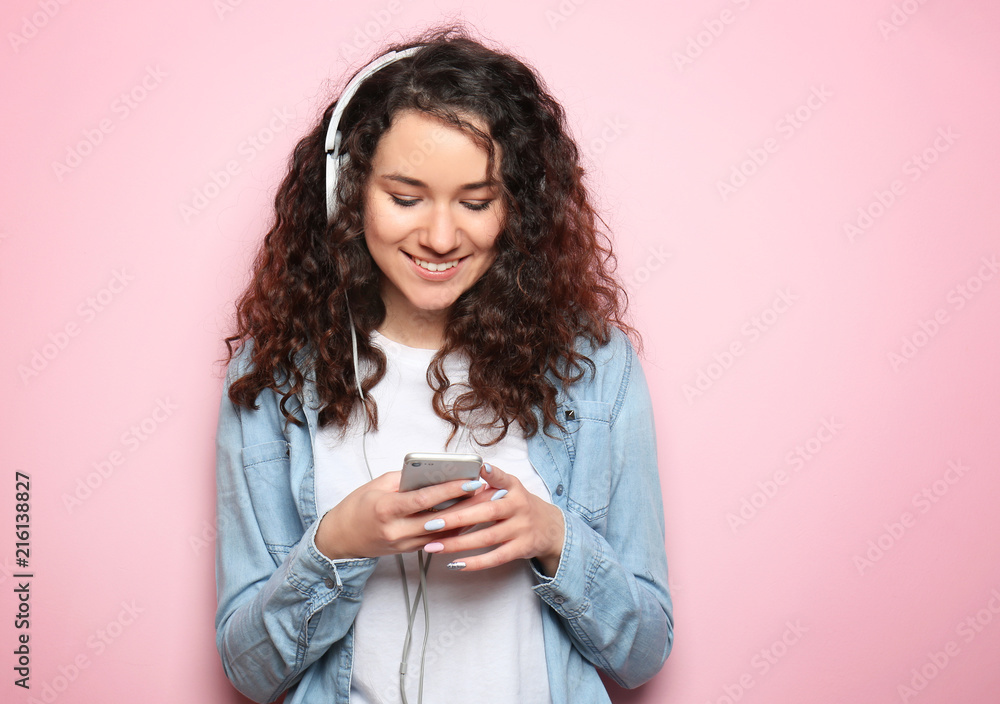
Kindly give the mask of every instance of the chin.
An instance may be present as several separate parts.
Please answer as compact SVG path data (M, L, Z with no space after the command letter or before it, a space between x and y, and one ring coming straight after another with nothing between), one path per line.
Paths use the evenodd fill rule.
M413 306L415 310L413 311L415 315L424 314L430 316L438 316L448 312L454 305L456 299L450 299L448 303L436 302L430 302L424 303L414 302Z
M407 295L406 298L411 306L418 311L422 311L428 313L440 313L449 309L454 305L461 293L462 292L446 291L429 292L427 291L414 291L412 295ZM463 292L468 289L462 288Z

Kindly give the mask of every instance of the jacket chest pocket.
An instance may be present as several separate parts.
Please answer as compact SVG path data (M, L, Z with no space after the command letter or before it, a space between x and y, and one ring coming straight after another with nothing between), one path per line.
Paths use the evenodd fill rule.
M561 420L565 428L564 438L570 459L571 467L568 477L567 498L567 507L582 517L593 527L598 528L604 524L610 500L612 474L622 469L613 466L611 427L611 405L605 402L576 400L564 403L560 408Z
M287 554L302 536L303 530L291 488L289 446L286 441L273 441L243 448L242 454L244 470L252 505L262 537L276 564L280 564Z

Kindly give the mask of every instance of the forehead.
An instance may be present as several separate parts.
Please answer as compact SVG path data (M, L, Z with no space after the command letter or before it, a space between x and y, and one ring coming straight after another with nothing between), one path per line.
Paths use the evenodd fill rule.
M389 129L384 133L379 141L374 157L375 170L380 172L388 169L405 176L434 175L445 177L452 171L456 180L466 180L470 177L481 178L485 177L488 158L487 151L475 142L471 134L437 117L414 110L406 110L396 114ZM482 119L472 115L462 115L463 119L482 131L488 133ZM499 160L499 147L495 145L496 155Z

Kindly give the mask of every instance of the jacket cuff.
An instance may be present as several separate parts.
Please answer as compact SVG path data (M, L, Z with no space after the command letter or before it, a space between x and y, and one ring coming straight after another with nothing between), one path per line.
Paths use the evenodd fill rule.
M360 599L363 588L378 563L377 558L359 558L332 560L324 555L316 546L315 537L321 520L317 520L292 552L288 561L289 567L286 577L289 584L308 597L310 615L338 598Z
M590 607L591 585L603 561L603 547L590 528L583 523L582 519L563 508L565 535L558 568L554 576L550 577L541 572L534 560L528 561L539 583L531 588L561 616L568 619L582 616Z

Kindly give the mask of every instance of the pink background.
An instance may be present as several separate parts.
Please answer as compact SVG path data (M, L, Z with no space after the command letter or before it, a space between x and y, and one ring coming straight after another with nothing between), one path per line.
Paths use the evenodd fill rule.
M288 153L335 89L381 42L457 16L535 65L564 106L584 152L596 197L616 237L656 409L676 623L676 647L661 675L636 692L614 692L616 703L1000 702L1000 526L994 504L1000 487L1000 271L1000 131L1000 6L989 0L720 1L695 3L362 0L283 3L243 0L159 3L8 0L0 13L4 128L0 257L4 448L0 553L0 699L10 702L242 702L224 677L214 643L214 440L224 336ZM14 686L15 608L14 471L31 475L31 693Z

